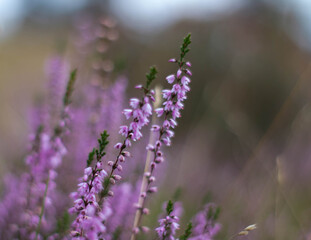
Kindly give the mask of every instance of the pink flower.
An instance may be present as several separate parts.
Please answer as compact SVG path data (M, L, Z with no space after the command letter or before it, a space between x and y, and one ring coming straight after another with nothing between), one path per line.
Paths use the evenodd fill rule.
M139 99L135 98L131 98L130 101L130 106L134 109L136 109L139 105L140 102Z
M123 112L124 116L125 114L126 119L128 119L132 116L133 112L133 110L131 109L124 109Z
M175 81L175 76L176 75L172 74L168 76L167 75L166 79L170 85L171 84Z

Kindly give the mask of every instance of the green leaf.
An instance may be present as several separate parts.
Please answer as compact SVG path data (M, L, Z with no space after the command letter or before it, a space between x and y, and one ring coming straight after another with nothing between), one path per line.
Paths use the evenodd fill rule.
M57 221L57 227L56 231L61 234L64 234L70 227L70 216L68 212L66 211L65 211L62 217L62 218Z
M119 240L122 232L122 230L120 226L118 227L117 227L115 231L114 231L112 236L112 240Z
M149 73L146 74L146 75L147 80L146 85L147 90L150 86L152 82L156 77L156 75L158 72L155 66L151 66L153 67L150 67L150 69Z
M102 198L107 196L109 191L109 189L105 188L100 192L100 197ZM111 178L107 177L104 179L103 186L108 186L109 184L110 179Z
M173 210L173 205L174 205L172 201L170 200L169 199L166 209L167 215L170 215Z
M180 62L182 62L184 57L185 57L186 53L188 53L190 51L189 46L191 43L191 35L190 33L184 38L183 43L180 48L181 51L180 56Z
M93 162L96 151L96 150L94 147L93 150L89 153L87 161L87 167L89 167L92 163Z
M64 106L68 106L71 102L71 96L74 89L74 84L76 80L77 70L76 68L75 70L73 70L70 74L69 80L66 87L66 91L64 96L63 98L63 102Z
M206 216L208 220L212 220L214 221L218 219L219 215L221 210L220 207L218 207L210 206L209 208Z
M188 223L187 227L184 233L179 239L182 240L187 240L190 236L192 232L192 223L190 223L192 222Z
M213 219L214 221L218 219L219 215L220 215L221 209L220 207L217 207L214 214Z
M105 152L104 151L106 146L108 145L109 141L107 140L109 136L109 135L106 130L102 133L101 132L101 137L98 139L99 149L98 148L99 153L101 156L101 157L105 155Z

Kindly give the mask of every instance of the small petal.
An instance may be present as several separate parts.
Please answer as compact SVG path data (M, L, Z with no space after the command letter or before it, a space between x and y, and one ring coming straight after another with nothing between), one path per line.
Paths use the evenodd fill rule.
M192 76L192 72L188 69L186 69L186 74L190 76Z
M158 132L160 130L160 126L156 125L154 125L151 127L151 131L156 132Z
M136 109L139 105L140 102L139 99L135 98L131 98L130 101L130 106L134 109Z
M187 76L183 76L181 80L181 83L184 85L188 85L186 84L190 83L190 80Z
M132 115L133 113L133 110L131 109L125 109L124 108L123 113L128 120Z
M166 79L170 85L171 84L175 81L175 75L173 74L168 76L167 75Z
M122 143L118 143L114 145L114 148L117 149L122 149L120 148L124 145Z
M157 117L161 117L163 115L164 111L164 109L162 108L159 108L155 109L155 111L157 115Z
M182 73L181 69L178 69L177 74L177 78L181 78L180 77Z

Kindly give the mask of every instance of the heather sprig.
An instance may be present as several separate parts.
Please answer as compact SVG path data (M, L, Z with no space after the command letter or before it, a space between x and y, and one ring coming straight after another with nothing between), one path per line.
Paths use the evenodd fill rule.
M181 47L181 56L179 62L175 59L171 59L168 61L178 63L178 68L177 73L167 76L166 79L170 85L171 83L173 88L162 90L162 94L165 101L162 108L154 109L158 117L163 117L162 126L156 125L151 126L151 131L159 134L155 143L156 144L148 144L146 149L154 154L150 165L144 168L148 170L144 172L141 190L137 205L137 210L133 226L132 240L135 240L135 234L139 231L139 227L143 213L149 211L145 206L147 196L157 191L157 187L151 185L155 180L154 172L156 165L162 163L164 160L163 152L161 150L162 145L171 146L171 139L174 135L173 129L177 126L176 119L181 116L180 112L183 108L183 101L187 98L186 94L190 91L189 87L191 72L188 68L191 66L191 62L185 62L184 58L189 50L189 45L191 42L191 35L189 34L184 40L183 44ZM185 64L188 67L184 67ZM147 161L146 164L150 164Z
M159 240L175 240L175 238L176 230L179 229L179 217L174 214L174 205L172 201L168 201L166 208L166 216L163 218L159 220L160 227L156 228L157 235L158 233Z
M70 73L70 77L66 87L66 89L63 99L63 103L64 107L68 106L71 102L71 96L73 92L77 74L77 69L75 69Z
M61 163L63 157L67 152L64 146L62 137L68 132L68 125L70 121L69 103L62 106L60 114L56 116L57 123L54 128L49 125L54 121L46 121L46 112L42 110L34 116L36 123L36 133L30 136L31 145L30 152L24 160L28 168L28 172L23 173L20 178L13 179L9 185L13 186L15 181L21 181L20 188L13 187L9 190L4 200L0 205L2 210L6 209L2 215L1 229L7 229L0 235L5 238L9 239L17 237L25 239L40 239L45 235L50 234L55 225L55 198L57 194L55 190L56 186L57 168ZM57 106L56 102L61 102L60 91L65 84L63 74L67 64L58 57L54 57L49 62L48 66L49 90L49 98L48 105L41 109L47 108L52 115L52 108ZM70 78L70 85L73 85L75 79ZM71 98L71 93L67 96Z
M146 82L146 88L147 90L150 86L150 85L156 77L157 72L158 73L156 68L157 67L153 66L151 67L150 68L150 72L146 74L147 81Z
M103 222L106 218L107 215L103 214L98 214L101 207L98 203L99 195L103 187L103 183L104 179L107 174L103 167L102 159L105 155L105 149L109 142L108 139L109 135L105 130L98 140L98 147L93 149L89 155L87 162L87 166L84 171L84 175L81 179L78 185L78 191L71 194L71 196L74 200L74 207L70 209L70 213L76 213L77 215L71 227L71 237L77 238L96 239L100 233L103 233L105 229ZM90 166L94 159L96 159L96 163L92 166Z
M137 98L131 98L129 104L132 107L129 109L124 109L123 113L127 119L131 119L129 125L125 125L121 126L119 132L124 138L123 142L119 142L113 147L119 151L115 160L116 161L109 161L108 164L111 168L110 175L109 173L108 178L105 179L104 188L102 192L102 200L107 196L113 196L113 192L109 190L110 184L116 184L114 183L122 178L117 174L118 178L114 177L114 170L122 171L122 164L126 158L130 157L130 153L125 149L131 147L133 141L137 141L141 139L142 135L141 131L143 127L147 125L150 121L149 119L152 114L152 107L151 103L155 101L154 94L155 96L155 91L149 89L151 82L155 79L157 71L155 67L151 67L149 74L146 75L147 79L146 88L141 85L136 86L137 89L141 89L143 92L143 96L140 100Z
M183 43L180 48L180 60L177 62L182 66L183 63L184 65L184 58L189 51L190 51L189 46L191 43L191 35L190 33L184 38Z
M189 238L192 233L192 223L190 223L192 222L188 223L187 228L186 227L184 234L178 239L181 240L185 240L189 239Z
M47 197L52 198L48 196L53 194L52 192L55 188L56 184L55 180L57 175L56 169L61 163L63 157L67 151L64 145L63 146L62 138L65 133L67 133L68 128L68 124L70 120L70 116L68 107L71 102L71 98L73 91L74 84L76 80L76 75L77 71L75 68L70 74L69 80L68 80L63 100L63 108L60 119L58 125L54 129L54 135L49 139L50 143L49 153L46 160L47 162L44 170L47 174L47 178L45 183L44 196L43 194L41 209L37 226L35 239L37 239L39 235L40 231L41 224L45 209L46 205L46 201ZM50 187L50 192L48 191Z
M214 204L213 203L209 203L205 205L204 210L198 212L192 221L193 225L192 232L192 236L194 236L188 239L191 240L198 240L203 239L212 240L216 234L220 231L221 227L221 225L220 224L216 222L219 216L220 212L220 208Z
M122 171L121 163L125 161L125 158L130 157L130 153L124 149L131 147L131 141L138 141L142 136L141 130L143 126L147 125L152 112L151 102L154 101L154 91L143 87L139 84L136 88L143 90L143 96L140 100L136 98L131 98L130 103L131 109L125 109L123 113L127 119L132 119L128 126L125 125L120 127L120 134L125 137L122 143L118 143L114 145L114 148L119 150L116 158L114 162L108 160L108 164L111 168L110 172L107 176L107 174L103 167L101 159L105 154L103 151L107 144L106 133L104 132L100 140L98 140L99 148L91 150L87 163L88 167L93 162L95 155L97 162L94 168L87 167L84 172L83 181L78 185L79 187L78 192L72 194L72 196L75 200L74 205L70 212L76 212L78 216L73 223L72 226L71 236L76 237L97 238L98 236L102 236L105 231L105 227L103 223L111 210L108 205L104 203L105 196L113 196L113 191L109 188L111 184L114 184L121 179L121 176L114 173L116 169ZM152 76L146 80L149 81L148 88L151 82L155 77L155 68L151 68L149 76Z

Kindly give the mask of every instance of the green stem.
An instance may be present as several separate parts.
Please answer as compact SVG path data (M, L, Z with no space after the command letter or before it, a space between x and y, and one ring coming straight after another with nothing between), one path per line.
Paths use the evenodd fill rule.
M42 219L44 212L45 206L45 202L47 195L48 187L50 179L50 175L48 175L48 179L47 180L44 194L42 202L42 206L39 218L39 222L37 227L36 232L35 240L39 239L38 238L38 235L40 230Z

